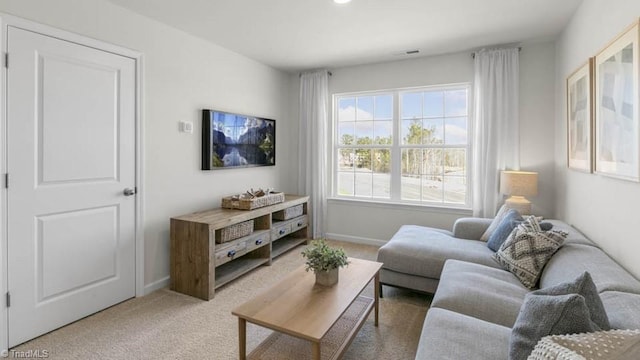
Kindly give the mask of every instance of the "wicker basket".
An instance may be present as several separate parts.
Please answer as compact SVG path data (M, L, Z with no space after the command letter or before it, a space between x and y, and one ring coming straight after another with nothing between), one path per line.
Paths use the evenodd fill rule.
M261 197L247 198L243 198L236 196L228 196L222 198L222 207L230 209L251 210L262 207L272 205L279 203L284 202L285 198L284 193L281 192L277 193L272 193L265 195Z
M225 227L216 232L215 237L216 243L222 243L237 239L248 235L252 233L254 228L254 220L250 220L243 222Z
M297 217L303 214L303 205L301 204L299 205L293 206L273 213L272 217L276 220L286 220L291 219L295 217Z

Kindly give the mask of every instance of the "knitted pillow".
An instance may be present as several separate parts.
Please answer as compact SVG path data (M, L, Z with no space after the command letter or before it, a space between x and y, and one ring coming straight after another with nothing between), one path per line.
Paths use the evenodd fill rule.
M560 247L563 243L568 233L561 231L554 230L548 231L542 231L538 222L535 216L530 216L513 231L502 245L497 253L493 255L493 259L497 262L505 269L511 272L521 281L523 285L530 289L535 287L542 271L547 262Z
M612 330L606 331L565 335L552 335L542 338L535 347L528 360L573 360L596 359L640 359L640 330Z

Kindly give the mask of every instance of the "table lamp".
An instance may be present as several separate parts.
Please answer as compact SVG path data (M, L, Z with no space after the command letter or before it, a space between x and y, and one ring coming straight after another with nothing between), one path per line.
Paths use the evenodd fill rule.
M500 193L510 196L505 202L505 205L509 208L517 210L522 215L528 215L531 211L531 202L524 197L529 196L534 196L538 194L537 184L538 172L512 171L501 171L500 182Z

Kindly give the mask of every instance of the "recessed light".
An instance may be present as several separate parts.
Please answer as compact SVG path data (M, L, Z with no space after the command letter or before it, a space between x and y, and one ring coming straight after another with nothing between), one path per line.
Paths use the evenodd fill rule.
M345 4L350 2L352 0L332 0L335 2L333 3L340 4Z

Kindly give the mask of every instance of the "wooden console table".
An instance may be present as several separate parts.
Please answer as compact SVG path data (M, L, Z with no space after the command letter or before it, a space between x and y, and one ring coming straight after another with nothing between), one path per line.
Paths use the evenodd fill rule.
M273 258L299 245L308 242L308 196L285 195L285 202L252 210L236 210L220 208L174 217L170 221L170 286L172 290L207 300L213 298L215 289L264 264L270 265ZM232 226L250 220L254 220L254 231L249 235L224 243L216 243L216 234L226 227ZM272 214L302 204L303 214L294 218L280 221L274 219Z

